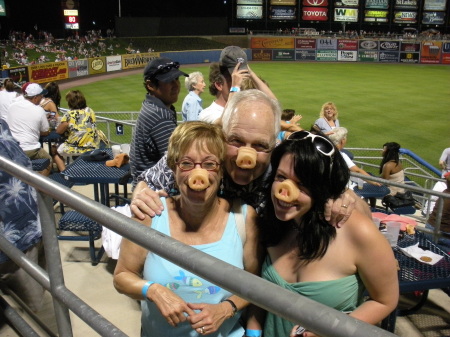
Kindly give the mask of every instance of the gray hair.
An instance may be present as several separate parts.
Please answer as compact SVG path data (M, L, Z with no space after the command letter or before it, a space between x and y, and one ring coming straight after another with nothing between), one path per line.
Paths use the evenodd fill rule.
M348 130L344 127L336 127L332 129L332 134L329 134L328 137L335 145L339 145L342 140L346 138L347 138Z
M204 77L202 73L197 71L198 72L193 72L189 74L189 76L185 78L185 86L188 91L192 91L194 90L194 86L199 82L200 78L202 78Z
M249 102L264 101L270 106L272 111L274 115L274 127L273 131L275 140L280 130L281 112L281 108L277 100L272 99L260 90L254 89L248 89L236 93L232 95L230 99L229 99L222 115L222 124L225 134L227 134L229 130L233 114L239 104L243 102Z

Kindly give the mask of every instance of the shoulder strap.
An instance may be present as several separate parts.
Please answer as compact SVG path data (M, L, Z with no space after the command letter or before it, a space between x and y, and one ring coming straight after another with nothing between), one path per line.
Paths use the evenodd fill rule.
M236 225L237 230L242 242L243 247L246 241L246 235L245 218L242 211L242 207L241 203L242 203L241 199L237 198L233 200L232 209L233 212L235 217Z

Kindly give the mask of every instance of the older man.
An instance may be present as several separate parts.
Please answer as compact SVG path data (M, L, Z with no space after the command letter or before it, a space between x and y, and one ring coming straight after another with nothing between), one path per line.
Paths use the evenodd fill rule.
M173 131L177 125L176 111L173 105L178 99L180 88L179 76L187 76L189 75L179 70L179 63L167 58L158 58L149 62L144 70L144 86L147 90L147 94L141 108L132 139L130 152L131 172L133 179L133 188L137 182L137 178L144 170L154 166L167 150L168 140Z
M278 103L259 90L252 89L233 94L230 98L223 114L222 123L227 143L227 152L224 165L224 171L223 188L221 192L227 198L239 197L252 206L261 214L266 202L269 190L270 156L275 145L276 137L280 129L281 111ZM163 209L157 193L155 191L159 190L161 195L177 193L172 172L167 166L165 157L157 165L146 171L138 178L142 181L136 187L131 208L136 217L143 219L144 213L153 216L160 213ZM344 196L329 207L326 215L333 223L337 223L336 218L341 215L339 223L346 220L346 216L351 213L356 199L353 192L347 192ZM238 155L242 148L253 149L256 154L256 160L255 165L251 167L240 164L237 160ZM333 219L329 218L333 212Z
M13 137L19 142L21 148L30 159L49 159L50 163L48 167L39 173L48 176L51 172L52 156L42 148L39 140L40 136L46 136L49 132L49 125L45 110L39 106L40 101L47 92L47 90L42 88L39 84L34 83L30 83L26 88L24 92L24 99L13 102L9 107L7 112L6 119Z

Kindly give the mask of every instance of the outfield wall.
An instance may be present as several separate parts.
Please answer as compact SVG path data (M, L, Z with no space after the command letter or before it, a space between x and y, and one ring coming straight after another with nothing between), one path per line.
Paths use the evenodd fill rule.
M418 42L412 41L332 38L258 37L250 37L250 49L245 50L249 60L258 61L302 61L333 62L367 62L390 63L432 64L441 64L450 65L450 41L426 41ZM46 83L53 81L64 80L107 73L111 72L145 67L150 60L160 57L167 57L182 64L196 64L216 62L219 58L222 50L206 50L202 51L162 52L129 54L56 62L45 63L19 67L2 69L2 78L8 77L20 84L27 82Z

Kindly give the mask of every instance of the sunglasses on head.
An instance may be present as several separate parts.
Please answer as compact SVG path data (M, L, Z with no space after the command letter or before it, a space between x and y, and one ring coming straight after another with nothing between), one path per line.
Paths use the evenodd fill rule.
M290 140L304 140L310 138L312 143L314 144L317 150L321 153L326 156L331 157L334 155L335 150L334 146L329 140L322 136L313 134L307 131L297 131L289 135L287 139Z
M168 62L170 63L163 64L158 66L156 70L150 77L150 79L154 79L157 76L161 74L165 74L169 72L173 69L179 69L180 65L179 62Z

